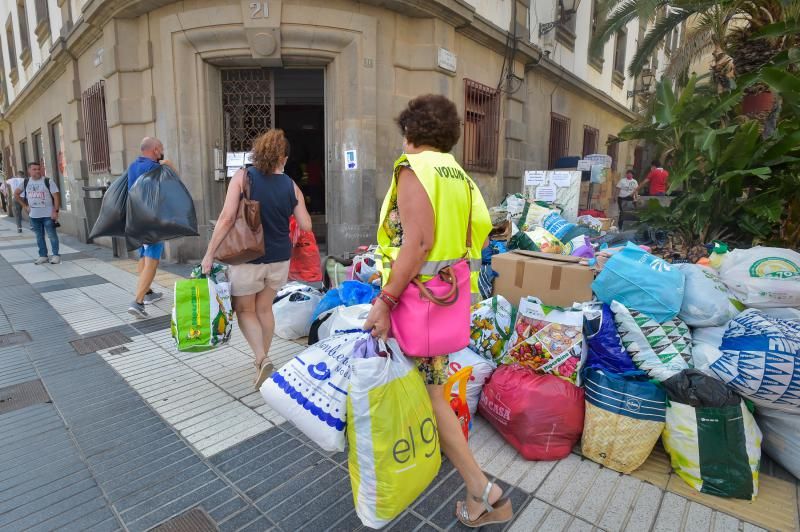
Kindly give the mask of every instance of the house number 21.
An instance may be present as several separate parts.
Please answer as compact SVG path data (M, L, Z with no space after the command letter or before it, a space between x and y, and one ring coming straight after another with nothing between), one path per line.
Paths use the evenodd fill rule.
M250 4L250 15L251 19L262 18L268 18L269 14L268 0L262 0L264 1L252 2Z

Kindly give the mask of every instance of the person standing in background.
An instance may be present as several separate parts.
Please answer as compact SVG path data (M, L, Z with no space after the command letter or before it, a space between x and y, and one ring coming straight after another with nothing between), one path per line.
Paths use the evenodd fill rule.
M651 168L643 182L638 186L635 193L638 194L640 189L649 183L649 196L665 196L668 188L668 182L669 172L663 168L658 160L652 160Z
M58 221L60 206L60 192L54 180L42 176L40 163L32 162L27 165L29 177L24 179L20 188L15 191L15 198L18 203L25 208L29 216L32 229L35 233L38 249L38 257L34 263L40 265L48 262L58 265L61 261L59 253L59 238L56 230ZM50 240L52 255L48 260L48 251L45 239L45 232Z
M635 201L637 196L636 193L638 187L638 183L634 178L633 170L627 170L625 176L617 184L617 199L619 214L618 223L618 227L621 231L623 222L623 203L626 201Z
M9 216L13 216L16 220L17 232L22 233L22 216L23 206L14 199L17 191L21 191L24 181L24 177L20 176L15 176L7 180L6 183L8 191L10 205Z

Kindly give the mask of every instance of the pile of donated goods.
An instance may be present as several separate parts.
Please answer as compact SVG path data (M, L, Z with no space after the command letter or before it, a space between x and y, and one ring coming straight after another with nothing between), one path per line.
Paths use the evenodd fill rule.
M757 497L761 450L800 479L800 254L787 249L763 247L728 250L719 244L701 264L672 264L631 243L611 248L597 244L605 237L601 220L584 215L569 223L558 211L514 195L492 210L494 228L484 254L481 281L482 300L472 306L470 347L450 355L448 395L468 438L472 415L482 415L526 460L562 460L579 444L583 456L614 470L628 474L643 465L660 438L677 475L696 490L712 495L750 500ZM326 293L295 282L280 292L276 301L276 334L292 339L308 336L311 346L267 380L260 390L267 403L326 451L343 451L347 445L355 508L363 523L376 529L388 524L422 493L438 472L441 460L435 421L422 379L394 341L376 341L360 330L380 285L372 247L350 259L326 261Z

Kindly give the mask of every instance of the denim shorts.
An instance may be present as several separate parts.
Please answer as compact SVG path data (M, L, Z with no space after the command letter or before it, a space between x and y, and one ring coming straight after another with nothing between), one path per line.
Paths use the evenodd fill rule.
M162 242L151 244L145 244L140 248L139 253L139 258L148 258L156 260L160 260L161 259L164 247L164 243Z

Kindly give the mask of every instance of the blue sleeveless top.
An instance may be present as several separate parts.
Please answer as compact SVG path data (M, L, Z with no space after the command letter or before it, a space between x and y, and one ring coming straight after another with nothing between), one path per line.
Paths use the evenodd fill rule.
M290 260L292 249L292 245L289 232L289 220L297 203L294 187L294 183L290 177L285 174L264 174L255 167L249 167L247 171L251 180L251 199L260 201L261 220L264 233L265 250L263 256L250 262L252 264L265 264L281 262Z

